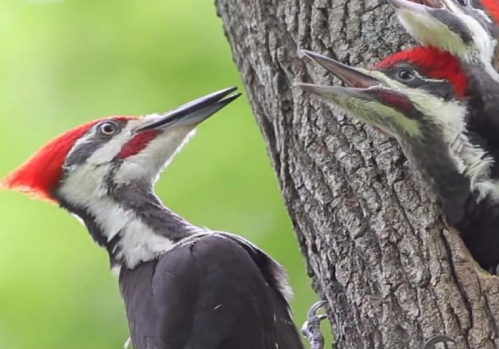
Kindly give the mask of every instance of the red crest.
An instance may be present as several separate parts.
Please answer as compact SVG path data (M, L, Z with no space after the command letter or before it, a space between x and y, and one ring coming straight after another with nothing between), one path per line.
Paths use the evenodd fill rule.
M55 201L51 196L51 192L57 187L62 177L64 161L77 140L83 136L90 128L102 119L98 119L75 128L65 133L49 142L36 152L33 156L17 169L11 173L0 182L0 186L6 189L15 190L25 193L34 198L51 201ZM118 117L129 119L130 117Z
M406 50L400 51L384 59L374 66L378 69L394 67L399 63L409 63L419 68L421 73L432 79L443 79L449 81L453 88L455 94L459 97L465 97L467 93L467 77L465 72L461 67L459 60L447 52L438 49L434 47L427 47L420 46Z
M495 25L499 25L499 1L497 0L481 0L481 2L486 11L490 16L492 20L497 24Z

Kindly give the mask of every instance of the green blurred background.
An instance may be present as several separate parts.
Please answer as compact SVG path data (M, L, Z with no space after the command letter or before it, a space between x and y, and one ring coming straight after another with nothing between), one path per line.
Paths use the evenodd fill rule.
M0 178L22 163L41 145L65 130L87 121L106 115L138 115L170 109L186 101L234 84L242 86L212 0L88 0L43 1L0 0L0 147L1 151ZM77 221L54 205L33 201L18 193L0 192L0 349L120 348L129 335L115 277L109 272L107 253L95 247L84 229ZM308 307L316 300L278 191L277 183L266 154L264 142L244 97L198 128L198 134L175 160L158 183L157 191L166 204L195 224L243 235L263 248L283 264L289 272L295 296L292 304L298 325L303 322Z

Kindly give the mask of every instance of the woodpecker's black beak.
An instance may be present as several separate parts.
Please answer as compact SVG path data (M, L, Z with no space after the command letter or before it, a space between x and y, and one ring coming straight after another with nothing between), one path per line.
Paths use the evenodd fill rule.
M232 94L238 87L231 87L210 94L187 103L174 110L162 115L156 115L147 117L146 124L138 129L138 131L164 128L174 124L178 125L180 124L194 126L205 120L223 108L236 99L241 95L240 93Z
M374 86L378 86L381 84L380 81L354 68L348 66L323 55L318 53L306 50L300 51L306 56L323 67L342 81L348 86L352 87L361 88L366 88Z
M397 89L392 86L388 77L379 71L351 67L319 54L305 50L304 54L321 65L345 83L347 87L321 85L305 83L299 83L295 86L343 109L351 113L358 118L391 134L401 134L418 135L420 131L417 121L405 116L414 112L414 104L401 88Z
M302 53L307 57L319 64L346 84L348 88L337 86L325 86L313 84L302 83L296 84L297 87L321 97L327 98L330 96L342 96L346 98L371 99L372 97L364 93L365 90L370 88L379 87L383 85L381 81L372 76L367 74L367 70L361 71L360 69L351 67L325 56L311 51L302 50Z

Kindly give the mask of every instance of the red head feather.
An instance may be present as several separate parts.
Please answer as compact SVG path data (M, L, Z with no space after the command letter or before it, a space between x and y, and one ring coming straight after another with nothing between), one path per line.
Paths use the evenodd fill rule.
M398 63L409 63L419 68L422 74L433 79L445 79L452 85L454 92L458 97L465 97L467 92L467 77L465 72L461 67L460 62L453 56L450 53L442 51L434 47L424 47L421 46L401 51L389 56L374 66L378 69L394 67Z
M499 1L497 0L481 0L481 2L486 11L494 22L498 25L499 25Z
M51 195L52 190L56 188L60 181L62 176L62 168L67 155L74 145L77 140L81 137L95 124L102 119L99 119L82 125L71 130L52 140L35 153L32 157L0 182L0 186L5 189L16 190L26 193L34 198L43 200L54 201ZM116 119L128 119L132 117L120 117Z

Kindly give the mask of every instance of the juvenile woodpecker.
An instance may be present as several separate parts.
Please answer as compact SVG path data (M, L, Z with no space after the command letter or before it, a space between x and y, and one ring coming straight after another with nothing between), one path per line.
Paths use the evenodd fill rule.
M248 241L238 236L222 232L212 232L194 225L165 207L152 189L161 171L192 135L196 126L237 98L238 94L232 95L236 88L228 88L193 101L165 114L155 114L142 117L111 117L90 122L67 132L45 145L31 159L3 180L3 187L23 191L34 197L54 202L82 220L94 241L108 252L112 267L119 271L119 285L126 309L132 343L135 349L185 349L190 348L213 349L276 349L302 349L301 340L292 320L288 302L290 291L284 269L266 253Z
M470 106L477 110L479 117L469 121L469 127L483 137L485 141L495 147L499 147L499 87L499 74L496 70L498 59L498 49L497 40L499 33L499 1L495 0L388 0L395 10L402 24L413 37L423 45L431 45L449 52L459 59L468 78L467 96L470 100Z
M321 65L345 83L348 87L298 84L303 90L313 93L328 102L344 109L352 115L389 133L397 139L406 155L441 201L448 223L457 229L474 258L485 270L492 270L499 262L499 186L498 151L488 147L480 135L470 130L467 123L468 118L476 117L466 98L467 77L458 60L450 54L431 47L417 47L393 55L383 60L372 69L352 68L319 54L308 51L303 53Z
M497 44L499 16L499 3L495 0L388 0L395 10L400 21L407 31L417 40L424 45L434 46L451 53L456 57L465 62L471 63L479 61L484 64L490 64L495 58L495 51Z

